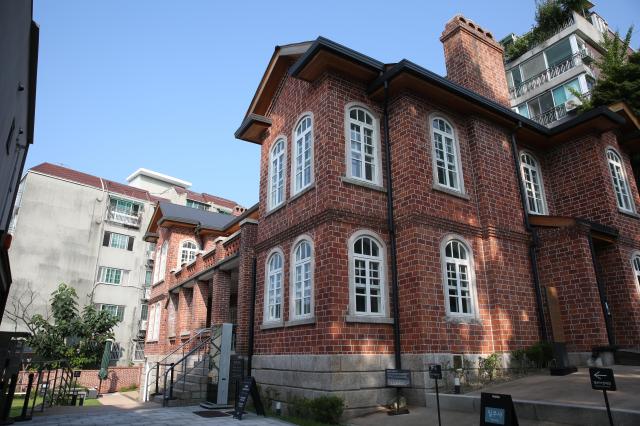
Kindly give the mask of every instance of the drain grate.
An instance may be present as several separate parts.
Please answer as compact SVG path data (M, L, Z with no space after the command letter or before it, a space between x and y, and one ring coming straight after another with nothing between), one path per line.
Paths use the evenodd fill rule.
M205 418L220 417L226 417L230 416L230 414L220 411L208 410L210 411L197 411L193 413L197 415Z

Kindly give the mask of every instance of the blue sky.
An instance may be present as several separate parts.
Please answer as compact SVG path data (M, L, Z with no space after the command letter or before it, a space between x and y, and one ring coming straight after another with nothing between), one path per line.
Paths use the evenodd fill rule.
M26 168L48 161L121 182L138 167L145 167L193 182L193 190L225 196L249 207L258 200L259 146L234 139L233 134L242 119L275 46L312 39L321 35L385 62L395 62L405 57L439 74L445 74L442 47L438 39L446 21L457 13L462 13L500 38L511 32L523 33L534 23L534 0L488 1L333 1L311 2L290 1L120 0L34 0L34 16L40 27L40 37L35 142L28 155ZM615 28L625 31L633 23L638 30L632 44L635 49L640 45L640 2L636 0L606 0L596 6L596 10Z

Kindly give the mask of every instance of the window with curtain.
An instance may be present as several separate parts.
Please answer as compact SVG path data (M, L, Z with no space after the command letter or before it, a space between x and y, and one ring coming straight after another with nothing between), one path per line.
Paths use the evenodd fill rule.
M312 180L312 168L313 144L312 121L311 117L307 115L300 120L295 130L294 150L293 155L294 162L293 171L293 194L297 193L311 184Z

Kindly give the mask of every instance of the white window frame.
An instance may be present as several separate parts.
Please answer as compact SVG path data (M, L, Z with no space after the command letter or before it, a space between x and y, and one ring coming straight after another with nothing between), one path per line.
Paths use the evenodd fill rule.
M106 266L100 266L99 268L97 280L98 283L112 285L126 285L128 277L128 271L124 269ZM119 272L119 277L118 282L112 282L108 280L108 276L117 273L115 272Z
M156 284L164 280L166 273L166 267L168 247L168 242L166 239L161 246L157 247L158 252L155 257L156 261L154 265L154 273L153 284Z
M104 304L100 304L100 311L107 311L109 312L117 318L119 322L123 322L124 320L125 305L108 304L102 303ZM115 315L113 312L112 313L110 308L115 308Z
M267 210L270 211L284 204L287 197L286 188L287 174L286 176L287 166L287 139L283 136L278 136L269 150L268 161L268 173ZM274 163L276 159L274 156L275 152L274 152L280 143L282 143L282 152L277 160L276 167L281 170L282 176L280 179L275 176ZM273 193L277 194L281 182L282 189L282 200L273 200ZM274 188L273 178L276 178L278 182L276 188Z
M448 234L442 239L440 247L442 285L444 297L446 316L451 318L474 319L479 319L479 312L477 298L477 293L475 269L474 257L471 244L462 236L454 234ZM448 260L446 253L446 248L448 244L455 241L458 242L466 249L467 255L466 261L451 258L451 262L458 266L462 264L467 266L469 286L471 312L467 313L457 312L451 312L449 303L448 272L447 266ZM456 272L460 271L456 266Z
M301 235L293 243L290 257L291 261L290 276L290 302L289 307L290 311L289 318L292 320L309 319L314 317L314 281L315 259L315 253L313 241L311 237L307 235ZM310 297L310 309L309 313L305 313L297 314L296 309L296 301L301 300L301 306L304 307L304 277L300 283L302 288L302 299L297 298L297 288L299 283L298 279L298 267L304 268L305 263L309 265ZM297 250L304 242L310 245L310 255L307 261L297 261Z
M182 240L180 244L180 249L178 257L178 268L181 268L182 265L191 263L196 259L198 252L198 246L196 242L192 239ZM184 246L188 244L192 244L193 248ZM186 260L182 259L186 256Z
M172 293L169 293L167 308L167 335L170 339L177 335L177 325L178 312L179 308L178 303L179 303L177 295L173 297Z
M365 317L387 317L389 310L389 305L387 285L387 250L386 245L381 237L374 232L369 230L360 230L351 235L348 241L349 265L349 312L350 316ZM365 291L366 297L367 312L357 312L356 307L356 300L355 265L356 259L368 261L378 261L380 264L379 270L380 288L380 312L370 313L370 302L369 291ZM354 247L356 241L362 237L368 237L378 244L379 256L377 257L355 254Z
M635 203L631 191L622 156L612 147L608 147L605 152L609 173L612 180L612 185L617 206L620 211L631 213L635 213ZM624 206L624 199L626 198L628 206ZM616 158L611 158L611 156L615 156Z
M429 136L430 150L432 159L433 179L433 187L439 189L461 195L465 194L464 178L461 157L460 146L456 128L451 120L441 113L434 113L429 115ZM436 149L436 145L435 134L452 139L452 146L454 158L454 162L456 177L456 183L457 187L451 186L448 167L445 171L445 184L440 183L438 175L438 159ZM441 120L451 128L451 135L444 131L435 128L434 123L435 120ZM447 152L445 148L444 152L445 156L445 168L447 165L446 160ZM443 148L445 147L443 139Z
M542 170L540 166L540 162L534 154L527 150L520 150L519 157L521 176L525 190L525 192L527 211L531 214L540 215L544 215L548 214L548 209L542 174ZM532 211L530 203L530 193L534 201L539 200L540 205L536 202L536 209ZM533 160L534 165L529 164L524 162L522 158L526 156L529 157L532 162ZM534 172L537 177L537 182L534 182ZM531 177L531 181L527 179L527 172L529 177ZM536 190L535 185L539 188Z
M312 185L314 181L314 125L314 118L312 112L304 112L297 121L292 134L292 144L291 179L291 190L292 196L301 192ZM307 118L310 123L303 133L298 136L298 130L303 123ZM304 149L304 140L307 134L310 135L310 145L308 151ZM305 171L308 167L309 171L309 181L304 183ZM301 177L301 182L299 185L297 178L299 173ZM301 146L303 152L298 152Z
M635 251L632 253L631 260L631 264L637 288L640 293L640 251Z
M354 180L382 187L381 143L380 134L380 126L378 116L373 113L371 109L363 104L356 102L350 102L345 107L344 123L345 139L345 163L346 171L345 176ZM351 127L352 123L372 130L373 156L373 176L371 180L365 178L365 162L363 157L361 160L361 176L355 176L352 171ZM354 109L361 109L371 117L372 121L370 125L365 122L361 122L350 117L350 112Z
M264 297L264 301L263 324L279 324L283 323L284 309L285 269L286 263L284 253L280 247L276 247L269 252L266 258L265 264ZM274 288L274 304L269 303L271 288L272 275L277 276L279 273L280 279L280 298L279 302L280 308L279 313L279 317L275 317L270 314L272 305L276 306L276 295L277 293ZM282 263L282 267L271 272L270 265L272 258L277 255L280 256Z

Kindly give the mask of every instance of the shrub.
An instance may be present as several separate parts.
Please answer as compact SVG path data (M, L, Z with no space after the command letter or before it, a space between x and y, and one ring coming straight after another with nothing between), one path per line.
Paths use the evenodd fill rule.
M543 342L539 342L525 349L526 358L535 363L538 368L542 368L548 366L550 362L553 358L553 351L550 343Z
M479 365L480 369L483 373L487 375L490 381L492 380L498 367L500 362L500 358L498 354L494 353L485 358L479 358Z
M318 422L333 424L338 424L344 410L344 402L340 397L334 396L322 396L317 398L311 399L300 397L294 397L289 401L288 410L290 416L304 419L311 419Z
M336 396L322 396L311 400L311 409L315 420L326 423L333 424L338 424L344 410L344 403L342 399Z

